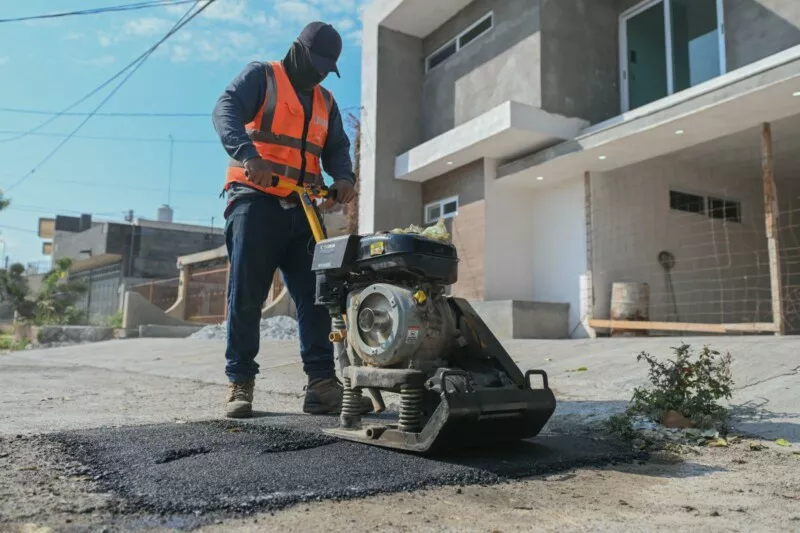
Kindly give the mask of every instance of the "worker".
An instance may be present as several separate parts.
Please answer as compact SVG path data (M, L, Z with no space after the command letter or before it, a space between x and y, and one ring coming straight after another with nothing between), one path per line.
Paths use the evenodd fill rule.
M292 183L322 185L322 169L332 177L336 203L350 203L355 195L355 178L350 150L340 111L331 93L319 85L332 72L340 76L337 64L342 48L342 36L329 24L314 21L304 28L282 61L249 63L223 92L214 108L212 120L223 146L231 158L223 193L227 195L225 234L230 267L228 294L226 373L229 382L225 416L236 418L251 417L255 379L260 367L255 360L259 349L261 312L276 270L280 270L285 284L295 304L299 326L300 354L307 379L303 411L310 414L332 414L341 412L343 388L335 373L332 344L329 340L331 320L326 308L315 305L315 275L311 270L314 242L309 224L295 194L271 185L273 175ZM363 413L371 411L371 402L363 398Z

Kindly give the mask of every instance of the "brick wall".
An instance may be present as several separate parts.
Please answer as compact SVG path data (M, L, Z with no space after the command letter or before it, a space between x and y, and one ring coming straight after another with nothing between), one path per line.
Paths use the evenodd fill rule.
M456 169L424 183L422 189L423 205L454 196L459 197L459 210L457 216L446 221L459 255L459 280L452 288L453 295L469 299L483 300L484 288L485 209L484 191L483 160L475 162Z

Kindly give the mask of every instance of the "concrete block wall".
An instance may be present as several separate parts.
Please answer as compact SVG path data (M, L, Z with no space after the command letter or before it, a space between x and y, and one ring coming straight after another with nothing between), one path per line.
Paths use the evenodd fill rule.
M671 252L677 260L671 274L680 321L706 323L771 322L769 262L766 236L760 150L760 129L751 130L605 174L592 175L592 231L595 304L595 318L608 318L612 282L647 282L650 286L650 318L655 321L675 320L665 274L657 259L662 249ZM782 274L785 294L800 285L800 270L796 265L798 224L793 215L800 204L800 156L788 150L776 154L775 177L779 201ZM720 221L701 215L670 210L669 189L739 201L741 206L741 223ZM772 125L777 147L786 147L786 134L796 129L797 119Z
M541 106L540 73L539 0L475 0L423 40L423 57L427 58L433 52L491 11L494 15L494 28L425 74L423 85L423 140L431 139L509 100L536 106Z
M107 250L107 224L95 224L89 229L85 231L77 233L62 231L56 231L53 240L53 259L56 260L65 257L70 257L76 260L86 259L90 256L80 253L85 250L91 250L92 256L97 256L106 253L114 253Z
M800 3L796 0L724 0L726 35L727 67L729 71L747 65L794 46L800 44Z
M539 107L547 111L598 123L620 114L619 59L619 15L638 4L641 0L475 0L423 40L423 56L426 57L490 11L494 12L494 29L423 75L423 141L435 137L505 101L512 100ZM727 71L734 70L796 45L800 44L800 3L796 0L724 0L726 35Z
M394 179L395 157L421 143L422 85L423 69L422 40L379 26L379 21L384 15L379 6L374 6L365 13L362 59L362 103L364 110L362 118L361 193L359 205L359 227L362 232L388 230L413 223L420 224L422 219L421 186L417 183L405 182Z
M618 29L620 12L616 0L541 0L541 107L547 111L569 117L578 117L593 123L604 121L620 113L619 66L618 53L619 46Z
M134 249L135 258L133 275L148 278L163 278L174 277L178 275L176 265L177 257L206 250L214 249L224 244L224 235L211 233L191 232L141 227L137 227Z

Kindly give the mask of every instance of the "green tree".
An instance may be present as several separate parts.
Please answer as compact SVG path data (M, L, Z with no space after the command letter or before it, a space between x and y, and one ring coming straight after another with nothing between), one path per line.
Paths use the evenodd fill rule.
M34 303L28 299L30 292L27 279L24 275L26 269L22 264L14 263L7 269L0 270L0 297L3 301L8 302L21 318L26 319L31 319L34 311Z
M86 292L87 288L83 282L70 280L68 275L72 264L72 259L64 257L57 260L50 272L44 276L41 289L35 300L34 321L37 325L73 325L82 324L85 320L85 313L74 306L78 299Z

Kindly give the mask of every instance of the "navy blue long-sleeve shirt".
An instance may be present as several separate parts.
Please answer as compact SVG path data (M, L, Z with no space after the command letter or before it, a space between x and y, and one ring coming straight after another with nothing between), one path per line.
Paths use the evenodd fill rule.
M234 79L219 98L212 114L212 121L226 151L231 157L242 163L259 155L253 143L246 133L245 125L252 121L264 103L267 82L265 63L252 62ZM350 142L345 132L339 108L334 99L329 117L327 138L321 154L322 167L334 180L345 179L355 183L355 177L350 152ZM298 91L297 96L308 117L311 113L312 96Z

